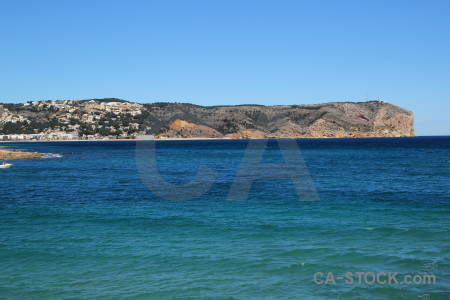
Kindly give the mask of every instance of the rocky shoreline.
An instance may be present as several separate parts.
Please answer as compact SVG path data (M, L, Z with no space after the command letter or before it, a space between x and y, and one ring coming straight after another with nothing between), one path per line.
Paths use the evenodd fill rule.
M0 149L0 160L9 160L22 159L35 158L42 157L45 155L44 154L32 152L26 152L17 150L5 149Z

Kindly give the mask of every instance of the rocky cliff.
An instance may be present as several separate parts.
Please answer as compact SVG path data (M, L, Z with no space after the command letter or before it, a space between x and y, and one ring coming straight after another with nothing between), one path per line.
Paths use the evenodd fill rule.
M187 138L198 137L255 138L310 138L339 137L405 137L414 136L413 113L402 108L380 101L372 101L363 103L345 102L310 105L270 106L251 105L203 107L186 104L171 104L163 110L156 109L151 105L147 106L149 110L155 112L159 118L169 123L169 128L161 128L160 137L182 137ZM189 119L188 125L182 122Z

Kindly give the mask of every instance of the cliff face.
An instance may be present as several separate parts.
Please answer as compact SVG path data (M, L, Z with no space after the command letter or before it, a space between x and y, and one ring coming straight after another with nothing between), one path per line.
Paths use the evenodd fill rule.
M223 134L209 127L201 125L198 125L181 120L177 120L169 125L169 130L163 132L157 135L157 138L168 137L191 138L222 138Z
M254 105L203 107L184 104L170 104L171 108L166 107L164 111L159 110L158 114L160 118L169 120L175 116L180 120L190 119L189 128L197 128L194 130L186 130L184 125L179 129L174 129L180 121L173 122L166 131L163 127L161 135L168 137L219 137L223 136L229 138L300 138L349 137L404 137L415 136L413 122L413 113L399 107L380 101L373 101L361 103L354 103L350 102L309 105L277 106L260 106ZM154 109L149 105L149 112Z

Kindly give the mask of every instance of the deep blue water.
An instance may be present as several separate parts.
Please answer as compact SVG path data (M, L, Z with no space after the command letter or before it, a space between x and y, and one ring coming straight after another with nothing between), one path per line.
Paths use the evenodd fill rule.
M202 141L157 141L156 146L156 164L163 179L172 184L187 184L202 166L218 171L214 183L197 199L186 201L167 200L156 196L145 182L158 183L156 177L144 177L138 168L142 161L139 155L150 151L136 146L136 142L80 142L0 143L5 147L52 154L44 158L12 161L15 167L0 170L0 299L124 298L135 299L450 299L450 137L419 137L414 138L364 139L306 139L297 141L320 201L300 201L292 181L281 178L255 180L245 201L231 201L228 195L245 152L248 140ZM347 272L398 272L402 275L433 274L438 279L435 285L418 285L346 284L342 281L332 284L314 284L313 277L316 272L341 276ZM269 164L285 162L275 141L269 141L262 158L268 174L274 172ZM299 171L292 164L287 166L286 173ZM188 188L173 193L189 194Z

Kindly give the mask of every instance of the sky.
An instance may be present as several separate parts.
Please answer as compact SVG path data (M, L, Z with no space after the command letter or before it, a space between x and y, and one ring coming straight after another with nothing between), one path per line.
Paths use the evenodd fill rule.
M311 104L338 101L350 101L383 100L415 112L416 134L421 135L450 135L450 0L397 1L295 0L250 1L216 0L106 1L62 0L48 1L0 0L0 102L15 103L35 100L84 99L114 97L142 103L155 102L186 102L203 105L261 104L266 105L293 104Z

